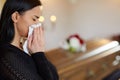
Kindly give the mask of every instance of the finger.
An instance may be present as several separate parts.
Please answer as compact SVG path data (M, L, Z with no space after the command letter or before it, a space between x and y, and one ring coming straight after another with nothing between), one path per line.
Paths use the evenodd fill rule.
M38 28L40 29L40 33L43 37L44 33L43 27Z
M38 41L42 36L41 31L41 26L37 28L38 30L38 34L37 32L38 37Z
M38 26L36 29L37 29L36 34L37 40L39 40L40 35L40 31Z
M42 42L44 45L44 32L42 27L40 27L40 38L39 38Z
M32 43L32 36L31 34L28 38L28 43L27 44L29 49L31 47Z
M38 40L40 41L42 37L41 31L41 27L37 28L39 29L38 34Z
M36 35L38 35L38 31L37 28L34 28L33 33L33 41L36 41L38 36Z

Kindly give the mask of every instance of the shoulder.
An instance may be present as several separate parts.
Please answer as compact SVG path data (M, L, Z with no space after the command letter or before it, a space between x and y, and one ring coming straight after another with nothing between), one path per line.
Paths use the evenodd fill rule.
M4 58L10 60L11 60L14 59L12 60L18 59L16 60L20 59L25 58L30 58L30 56L26 54L24 53L26 52L24 52L18 48L10 44L2 44L4 45L0 45L0 58Z
M17 50L1 48L0 51L0 75L2 70L2 74L5 74L3 75L8 76L8 74L11 75L9 74L14 74L14 76L17 76L17 74L23 75L27 80L33 79L33 78L37 80L36 78L40 78L38 74L37 75L37 71L34 63L32 59L29 55L26 54L21 51L20 53L19 49L17 52ZM42 79L37 79L40 80ZM13 78L12 80L14 80ZM28 78L30 79L27 79Z
M32 65L32 60L30 56L26 54L22 51L21 51L15 47L14 46L4 45L2 46L0 46L0 62L5 63L6 62L10 64L11 66L16 67L17 66L18 67L22 65L25 64L23 65L27 65L29 63L30 64L31 63ZM22 67L23 67L24 66L22 66Z

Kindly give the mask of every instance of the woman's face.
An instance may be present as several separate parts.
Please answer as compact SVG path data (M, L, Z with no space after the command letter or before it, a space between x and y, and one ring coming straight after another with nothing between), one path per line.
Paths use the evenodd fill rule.
M39 20L38 20L41 14L40 7L41 6L38 6L34 8L23 13L24 14L19 15L18 19L15 26L18 33L21 37L27 37L28 33L29 26L31 25L39 22Z

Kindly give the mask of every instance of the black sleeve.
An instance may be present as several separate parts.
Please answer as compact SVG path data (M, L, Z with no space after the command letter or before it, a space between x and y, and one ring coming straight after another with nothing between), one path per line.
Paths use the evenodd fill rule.
M111 73L101 80L119 80L120 78L120 69L117 69Z
M43 76L41 77L45 80L59 80L58 74L56 69L55 66L50 63L47 59L44 53L45 52L37 52L39 53L32 54L32 57L37 67L38 71L39 74Z

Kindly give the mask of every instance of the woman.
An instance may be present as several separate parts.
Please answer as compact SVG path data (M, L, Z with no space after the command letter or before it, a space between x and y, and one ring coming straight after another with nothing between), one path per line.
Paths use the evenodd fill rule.
M55 68L46 58L44 52L44 36L42 27L35 28L32 34L28 39L28 44L27 44L30 55L29 55L24 52L20 42L21 37L27 37L28 35L28 30L30 25L34 24L39 23L39 21L38 19L41 14L40 8L39 7L41 6L41 2L38 0L6 0L6 1L3 8L0 19L0 80L58 80L58 76L57 72Z

